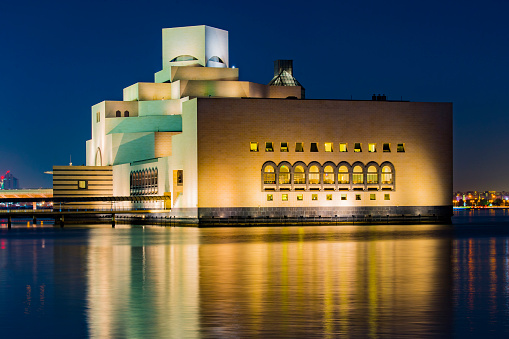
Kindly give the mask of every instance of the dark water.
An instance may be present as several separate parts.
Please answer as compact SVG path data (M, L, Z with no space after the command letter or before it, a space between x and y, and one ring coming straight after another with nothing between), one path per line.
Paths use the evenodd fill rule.
M457 212L453 225L355 226L217 228L198 229L127 226L119 225L113 230L109 225L65 228L15 226L10 231L3 224L0 229L0 338L73 338L78 337L115 338L147 338L342 337L501 337L509 335L509 212L491 211Z

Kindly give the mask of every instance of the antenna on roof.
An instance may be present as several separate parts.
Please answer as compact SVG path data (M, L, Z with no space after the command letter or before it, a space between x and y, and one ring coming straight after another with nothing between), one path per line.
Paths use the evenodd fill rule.
M70 155L70 161L69 166L72 166L72 155Z

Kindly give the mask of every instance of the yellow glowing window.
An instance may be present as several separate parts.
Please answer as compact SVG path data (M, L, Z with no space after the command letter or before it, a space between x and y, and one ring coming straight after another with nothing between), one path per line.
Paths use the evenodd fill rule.
M258 142L250 142L250 151L253 152L259 152L259 146Z
M347 194L341 194L341 200L347 200Z
M384 200L390 200L390 194L384 194Z
M390 147L390 143L384 143L383 146L383 152L391 152Z
M310 152L318 152L318 148L317 143L311 143L310 150Z
M405 144L403 143L399 144L397 144L397 152L405 152Z
M274 150L273 146L273 142L266 142L266 144L265 151L268 152L273 152Z
M370 200L376 200L376 194L370 194Z
M356 194L355 200L361 200L361 195L360 194Z
M311 166L309 170L309 184L320 184L320 175L319 168L316 166Z
M332 194L327 194L326 196L326 200L332 200Z
M341 184L349 184L350 181L349 178L348 168L346 166L342 166L339 168L338 183Z
M300 201L304 200L303 199L303 194L298 194L297 196L297 200Z
M318 195L316 194L312 194L312 200L318 200Z
M325 143L325 152L333 152L333 143Z
M282 201L288 201L288 194L282 194Z
M347 143L340 143L339 146L339 151L342 152L347 152Z
M281 142L281 144L280 151L282 152L286 152L290 151L288 149L288 143L286 142Z
M378 184L378 172L376 167L372 166L371 165L368 169L367 178L367 183L370 184Z
M81 180L79 181L78 182L78 189L86 189L87 187L87 181Z
M352 178L353 184L363 184L363 171L362 167L358 166L355 166L353 170L353 173Z
M296 166L294 170L294 184L305 184L305 175L304 168L301 166Z
M271 166L269 165L265 167L264 172L264 184L276 184L276 180L275 171L273 166Z
M304 147L302 142L298 142L296 143L295 152L304 152Z
M273 195L271 194L267 194L267 201L273 201Z
M382 169L382 184L391 184L393 183L392 170L389 166L384 166Z
M96 112L96 122L100 122L100 112Z
M183 186L183 170L177 170L177 176L176 178L177 186Z
M369 143L368 146L368 152L376 152L376 144L374 143Z
M354 152L362 152L361 143L355 143L354 146Z
M326 166L324 170L324 174L323 183L326 184L334 184L335 182L335 177L334 170L332 166Z
M280 167L279 172L279 184L290 184L290 172L288 167L284 165Z

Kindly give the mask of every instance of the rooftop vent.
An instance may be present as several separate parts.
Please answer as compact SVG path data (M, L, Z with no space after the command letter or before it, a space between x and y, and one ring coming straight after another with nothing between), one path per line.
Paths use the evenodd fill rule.
M305 90L303 86L293 77L293 60L275 60L274 63L274 75L273 79L269 82L268 86L301 86L301 99L305 99Z
M385 94L381 95L379 94L377 95L373 94L372 97L372 101L386 101L387 99L386 95Z

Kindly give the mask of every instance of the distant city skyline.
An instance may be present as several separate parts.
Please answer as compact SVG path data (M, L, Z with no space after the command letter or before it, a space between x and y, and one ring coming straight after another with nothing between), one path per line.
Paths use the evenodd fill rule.
M11 170L25 187L51 187L51 175L43 174L55 165L67 165L71 154L75 165L85 164L85 149L81 141L90 138L90 106L107 99L121 99L122 93L118 90L140 81L153 81L153 74L160 66L161 28L207 24L230 31L230 63L240 69L240 79L266 84L272 79L272 64L275 59L293 59L297 70L296 77L306 89L306 98L371 99L372 94L384 94L396 100L454 102L454 191L509 190L505 169L509 164L502 137L508 125L509 63L509 47L504 42L509 32L505 17L509 4L495 1L454 3L435 1L415 4L401 1L382 3L371 1L360 3L327 2L311 7L306 3L259 2L257 6L226 1L220 8L208 2L199 2L196 8L178 10L186 4L155 1L149 6L130 6L129 1L120 3L91 1L84 5L61 1L46 3L28 1L28 3L5 3L0 14L0 40L4 48L0 58L2 117L2 132L0 136L0 174ZM275 13L284 6L286 20L275 20ZM136 18L136 25L127 24L126 18Z

